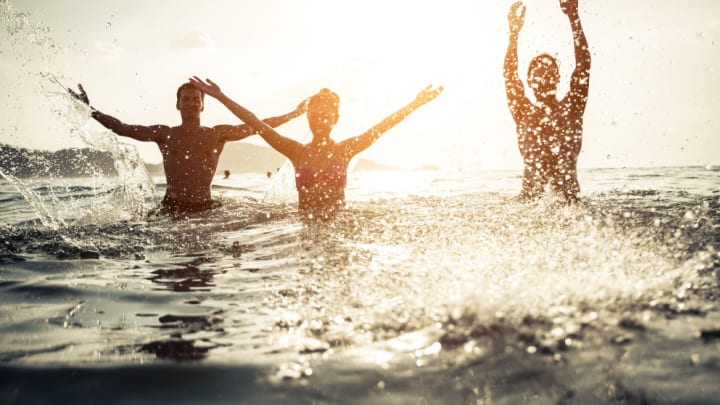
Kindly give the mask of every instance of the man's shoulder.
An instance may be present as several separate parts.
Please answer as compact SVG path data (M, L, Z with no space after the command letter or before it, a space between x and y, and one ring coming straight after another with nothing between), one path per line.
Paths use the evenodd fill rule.
M231 132L243 129L249 128L250 127L246 124L239 124L235 125L225 124L222 124L211 127L209 127L208 130L213 132L220 133Z
M154 125L150 125L147 127L154 131L160 133L166 132L170 132L173 128L168 125L160 124L156 124Z
M216 127L201 126L198 128L189 129L179 124L178 126L168 127L169 130L166 137L162 140L173 143L178 142L184 143L189 140L196 142L202 141L203 143L212 142L221 142L225 132L220 130Z
M215 127L200 126L199 128L190 129L182 125L170 126L159 125L158 127L165 127L171 133L193 133L205 135L210 135L216 132Z

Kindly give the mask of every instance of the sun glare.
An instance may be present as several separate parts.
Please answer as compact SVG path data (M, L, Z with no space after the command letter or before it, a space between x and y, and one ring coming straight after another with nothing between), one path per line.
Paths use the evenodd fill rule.
M500 96L499 108L504 108L501 65L506 43L504 5L481 5L468 1L458 1L439 7L436 1L371 1L355 4L317 1L305 10L302 34L305 59L315 61L307 68L313 71L307 73L319 87L330 87L341 96L341 118L334 132L338 140L361 133L389 114L412 100L417 93L427 85L444 86L444 93L400 124L362 156L393 164L399 155L404 166L421 166L425 164L449 163L455 158L448 153L443 159L447 162L427 161L428 156L439 158L438 151L446 148L442 144L465 145L465 149L489 148L489 138L464 136L468 133L479 133L479 120L488 110L483 101L489 92Z

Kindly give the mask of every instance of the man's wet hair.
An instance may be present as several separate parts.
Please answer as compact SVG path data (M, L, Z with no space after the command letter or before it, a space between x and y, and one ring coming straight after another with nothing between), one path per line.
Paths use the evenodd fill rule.
M528 76L530 76L535 70L543 67L547 67L551 66L554 67L557 72L559 72L559 65L556 58L547 53L543 53L533 58L530 63L528 67Z
M198 89L190 82L187 82L183 84L177 89L176 98L176 103L179 103L181 95L181 92L186 89L191 89L200 91L201 95L201 99L204 101L205 93Z

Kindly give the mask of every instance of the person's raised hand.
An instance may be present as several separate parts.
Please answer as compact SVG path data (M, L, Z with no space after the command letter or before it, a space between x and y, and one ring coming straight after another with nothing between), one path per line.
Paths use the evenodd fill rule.
M196 76L194 76L188 80L194 87L202 92L215 98L222 96L222 91L218 85L208 78L204 81Z
M308 99L304 99L301 103L300 102L294 111L299 115L307 112L308 107L310 99L311 98L306 98Z
M89 99L86 92L81 84L78 84L78 90L77 92L75 91L71 88L67 88L68 92L72 97L81 102L89 106L90 104Z
M426 103L432 100L438 96L444 89L442 86L437 87L433 89L432 85L429 85L421 91L416 97L415 102L416 104L421 105Z
M511 33L516 33L520 31L524 24L526 8L522 2L518 1L512 5L508 14L508 20Z
M560 0L560 7L565 14L569 16L573 16L577 15L578 11L578 0Z

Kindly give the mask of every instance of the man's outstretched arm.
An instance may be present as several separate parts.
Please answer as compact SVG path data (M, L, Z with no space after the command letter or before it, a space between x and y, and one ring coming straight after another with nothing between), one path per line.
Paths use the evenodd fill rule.
M302 150L303 146L298 142L292 139L282 136L266 123L258 118L251 112L228 97L222 92L218 85L209 79L206 82L196 76L190 78L190 82L199 90L221 102L227 108L240 119L256 131L269 145L292 161L294 161Z
M79 91L77 93L72 89L68 88L68 92L79 101L87 105L91 108L91 116L106 128L121 136L125 136L140 141L157 141L161 135L168 131L169 127L160 125L148 126L133 125L125 124L116 118L101 112L90 105L89 99L83 87L79 83L78 87Z
M245 124L236 126L228 125L219 125L215 127L215 130L219 130L221 133L221 140L228 142L240 140L257 133L255 129L249 125ZM264 119L263 122L273 128L277 127L284 124L290 120L295 118L305 113L307 109L307 100L303 100L294 110L286 114L279 116Z

